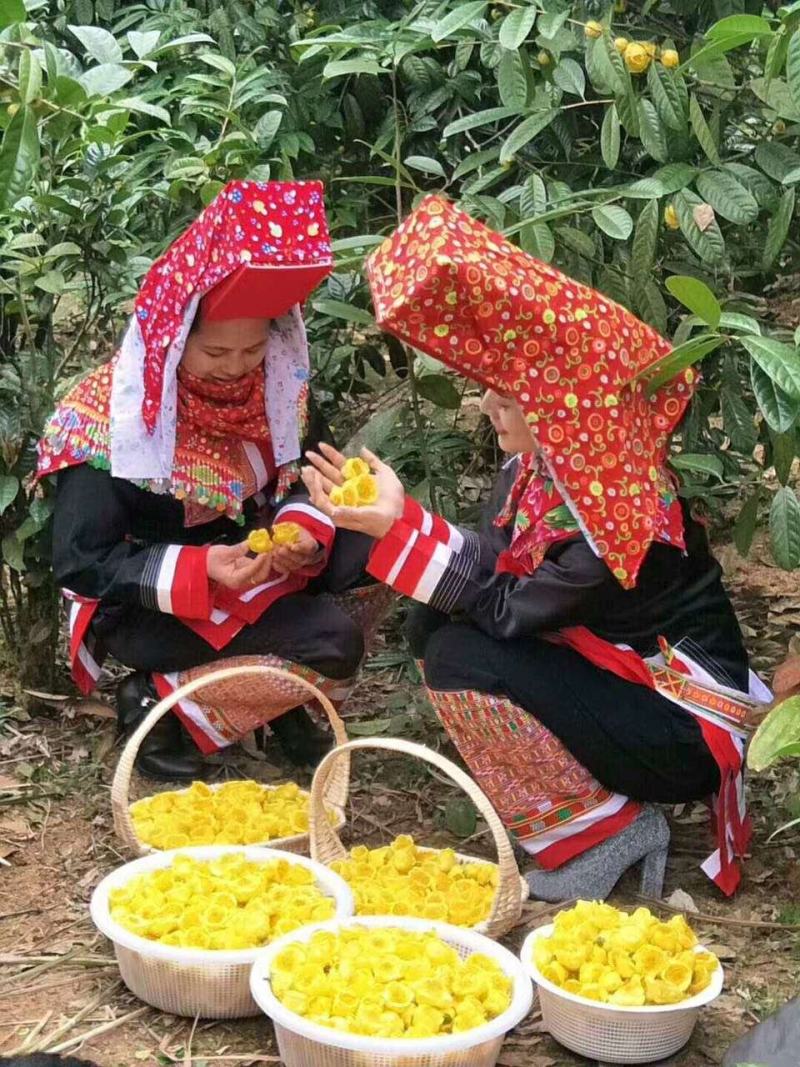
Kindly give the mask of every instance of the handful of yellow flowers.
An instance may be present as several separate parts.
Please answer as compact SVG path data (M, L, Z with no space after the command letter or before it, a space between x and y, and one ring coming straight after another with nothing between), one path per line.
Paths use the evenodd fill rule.
M347 859L334 861L329 867L351 885L356 904L356 914L412 916L444 921L461 926L473 926L488 917L500 875L496 866L488 863L462 862L452 849L429 851L418 848L410 835L400 835L388 846L372 849L362 846L353 847Z
M187 790L169 791L145 798L132 804L130 810L136 833L141 842L159 850L164 850L196 845L229 844L257 844L308 832L309 825L309 796L293 782L270 788L251 780L226 782L214 790L202 782L194 782Z
M299 537L300 531L298 524L290 522L285 522L274 525L271 535L269 530L262 528L250 531L247 537L248 550L256 554L264 554L270 552L273 548L296 543Z
M354 927L335 932L318 931L307 942L290 944L272 961L270 981L274 995L289 1010L317 1024L345 1032L382 1038L426 1038L469 1031L502 1014L511 1004L511 982L495 960L476 952L462 960L457 951L435 933L419 933L399 929Z
M629 914L605 903L579 901L574 907L557 914L552 935L534 942L533 961L543 977L567 992L590 1000L626 1007L676 1004L694 996L706 989L719 965L717 958L710 952L696 952L697 938L682 915L678 915L663 923L644 906Z
M303 925L331 918L335 913L335 902L317 889L312 872L305 867L282 859L256 863L235 852L213 860L203 861L179 854L170 866L138 875L109 894L110 916L123 927L136 935L170 946L216 950L236 950L256 948Z
M344 483L340 486L335 486L330 490L329 499L334 506L358 507L375 503L378 498L378 492L377 483L368 465L363 459L357 457L346 460L342 468Z

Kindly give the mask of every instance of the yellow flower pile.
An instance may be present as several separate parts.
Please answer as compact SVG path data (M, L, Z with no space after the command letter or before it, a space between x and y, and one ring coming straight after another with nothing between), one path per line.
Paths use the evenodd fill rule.
M344 482L341 486L335 486L330 490L329 499L334 506L358 507L375 503L378 498L378 490L375 478L370 471L369 465L362 459L356 457L346 460L342 470Z
M552 936L535 941L533 962L544 977L567 992L595 1001L628 1007L674 1004L694 996L707 988L719 964L712 953L693 951L698 939L683 917L678 915L663 923L644 906L630 914L604 903L579 901L573 908L557 913Z
M250 531L247 537L248 550L256 554L265 554L282 545L290 545L297 542L300 532L300 528L296 523L284 522L274 525L271 535L269 530L262 528Z
M356 904L356 914L411 916L444 921L461 926L474 926L488 916L498 883L498 869L493 863L461 863L453 850L447 849L428 852L417 847L411 835L400 835L388 846L372 849L362 846L353 847L347 859L335 861L329 866L351 886Z
M428 1038L472 1030L506 1011L511 1001L511 982L495 961L478 952L462 960L455 950L434 933L419 933L397 929L356 927L336 932L317 932L307 942L288 945L273 961L270 978L273 993L287 1009L315 1023L341 1031L381 1038Z
M170 946L216 950L239 950L259 947L303 925L328 919L335 915L335 902L317 889L312 872L303 866L283 859L258 862L248 860L241 854L231 853L214 860L203 861L184 855L176 856L171 866L138 875L109 894L110 915L115 921L136 935Z
M142 799L132 804L130 810L137 836L143 843L160 850L197 845L230 844L257 844L308 832L309 825L309 796L293 782L270 788L250 780L226 782L214 791L202 782L195 782L186 790L165 792Z

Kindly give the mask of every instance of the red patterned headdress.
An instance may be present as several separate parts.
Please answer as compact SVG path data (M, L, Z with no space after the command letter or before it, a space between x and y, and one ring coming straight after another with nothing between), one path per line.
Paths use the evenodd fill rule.
M378 323L388 332L486 386L513 397L525 413L553 481L588 540L623 585L632 588L651 543L663 537L665 509L675 506L673 485L665 467L669 440L694 390L695 373L689 368L650 396L640 374L671 351L667 341L623 307L532 257L439 197L431 196L369 257L367 267Z

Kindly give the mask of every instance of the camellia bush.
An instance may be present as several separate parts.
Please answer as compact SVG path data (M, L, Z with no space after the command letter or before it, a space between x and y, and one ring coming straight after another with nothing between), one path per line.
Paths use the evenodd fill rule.
M384 451L418 493L454 515L465 505L464 487L479 487L492 449L475 446L474 397L464 383L375 331L363 274L363 257L427 191L441 191L536 255L606 293L671 337L676 349L650 377L653 387L686 365L700 363L703 381L677 439L673 464L685 494L732 526L737 547L746 553L760 523L767 526L775 561L784 568L800 567L800 508L794 483L800 406L800 336L774 322L765 294L777 279L800 271L796 192L800 179L800 2L776 10L740 0L615 3L329 0L306 4L267 0L0 0L0 224L6 252L0 265L0 530L1 539L0 624L28 684L47 681L56 634L56 597L48 574L49 490L32 485L35 440L59 390L97 358L107 358L143 271L170 239L231 178L321 177L325 183L339 266L308 310L317 392L340 426Z

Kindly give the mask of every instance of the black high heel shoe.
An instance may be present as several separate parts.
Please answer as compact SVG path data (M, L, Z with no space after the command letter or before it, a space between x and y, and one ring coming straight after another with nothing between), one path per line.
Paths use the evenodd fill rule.
M135 762L136 769L143 775L157 780L195 780L203 777L205 766L198 751L186 737L176 716L168 713L153 727L141 743ZM129 737L159 699L149 676L141 672L136 672L129 675L119 683L116 693L118 734Z
M315 723L305 708L301 706L290 710L269 722L269 728L277 739L284 755L296 767L309 766L315 768L333 745L332 735L324 731Z

